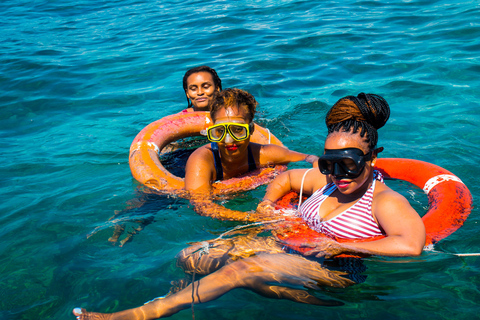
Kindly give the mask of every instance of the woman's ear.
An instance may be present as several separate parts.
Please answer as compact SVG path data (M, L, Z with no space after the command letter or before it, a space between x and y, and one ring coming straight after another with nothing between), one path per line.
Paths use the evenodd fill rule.
M379 156L377 155L382 152L384 149L384 147L380 147L373 150L375 151L373 152L375 156Z
M385 149L382 147L378 148L377 148L373 150L373 152L371 160L371 164L372 168L374 166L377 159L379 153L383 151Z
M250 135L252 135L254 133L255 129L255 125L253 121L251 123L250 121L249 127Z

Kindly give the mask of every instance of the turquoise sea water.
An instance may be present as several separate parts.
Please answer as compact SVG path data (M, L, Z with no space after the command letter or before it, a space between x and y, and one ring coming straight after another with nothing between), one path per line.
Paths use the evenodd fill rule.
M193 241L210 239L238 224L197 216L184 199L152 198L144 208L127 212L127 231L136 226L135 220L152 219L151 223L122 248L107 241L114 229L107 221L118 210L125 209L130 201L144 197L138 190L128 167L128 151L133 138L147 124L186 107L181 79L186 69L206 63L217 70L225 86L249 90L260 102L258 122L266 126L291 149L320 154L326 131L323 118L327 109L341 96L363 92L379 93L389 101L392 111L390 120L379 133L384 157L407 157L431 162L455 173L471 189L475 207L463 227L434 247L438 252L425 252L418 258L371 258L365 261L367 282L345 289L326 289L318 294L345 302L345 306L326 308L264 298L247 290L234 290L215 301L195 307L195 319L469 319L478 317L480 296L480 257L457 257L448 253L480 253L480 228L477 204L480 188L476 181L480 175L480 90L480 6L478 1L222 1L156 1L134 0L96 1L38 1L11 0L0 3L0 129L2 157L0 195L0 319L74 319L70 310L78 305L94 311L113 312L137 306L170 290L170 281L184 277L181 269L176 268L174 255ZM428 201L421 190L401 181L389 184L408 198L417 211L423 214ZM227 206L252 210L265 190L261 188L228 202ZM174 315L171 319L191 319L190 309Z

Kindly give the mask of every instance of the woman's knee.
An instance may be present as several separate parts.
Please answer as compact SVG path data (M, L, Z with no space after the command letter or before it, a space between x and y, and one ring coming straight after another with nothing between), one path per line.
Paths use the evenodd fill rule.
M203 275L211 273L221 268L229 258L226 250L212 250L207 242L196 244L181 251L177 256L177 266L183 268L186 273L195 273Z

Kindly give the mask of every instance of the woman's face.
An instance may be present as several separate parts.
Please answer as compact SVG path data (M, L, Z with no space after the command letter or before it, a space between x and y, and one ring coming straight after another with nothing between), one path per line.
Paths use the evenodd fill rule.
M200 72L192 74L187 78L187 86L186 93L187 97L191 100L193 107L195 111L209 111L209 107L212 101L214 93L219 90L215 85L213 79L212 75L208 72Z
M354 194L357 192L365 192L364 188L368 185L371 175L373 171L372 162L375 158L375 155L372 159L365 162L365 167L359 176L355 178L350 178L339 176L332 174L329 175L332 181L337 187L340 192L347 195ZM362 150L364 155L370 151L367 143L364 138L362 138L358 132L354 134L350 132L333 132L327 136L325 143L325 149L330 150L352 148L356 148Z
M218 110L214 115L214 124L233 123L245 124L249 124L250 122L245 108L235 106L233 107L224 107ZM250 141L250 136L245 140L237 141L232 138L228 132L227 132L224 139L218 142L219 149L222 153L222 156L235 157L244 153L247 149Z

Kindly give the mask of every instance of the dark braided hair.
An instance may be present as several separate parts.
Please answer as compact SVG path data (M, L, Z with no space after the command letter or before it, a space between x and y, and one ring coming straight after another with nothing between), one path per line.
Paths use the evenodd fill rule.
M211 107L210 114L212 119L215 119L215 113L219 111L220 109L230 107L239 107L237 108L242 109L246 112L249 122L251 123L254 117L258 103L252 95L246 91L240 89L232 88L228 88L216 94Z
M187 80L190 75L201 72L207 72L211 74L216 88L219 88L219 91L223 90L222 89L221 80L216 71L212 68L204 65L205 66L199 66L188 70L185 74L183 78L183 87L186 94L187 90ZM187 97L187 104L188 104L187 108L188 108L192 107L192 103L188 96Z
M361 93L356 96L347 96L337 101L328 112L326 116L326 123L328 130L328 134L344 131L345 132L352 130L352 134L360 131L360 136L365 138L369 145L370 151L374 149L378 141L378 135L377 130L384 126L390 115L390 109L388 104L384 98L375 94L369 94Z

